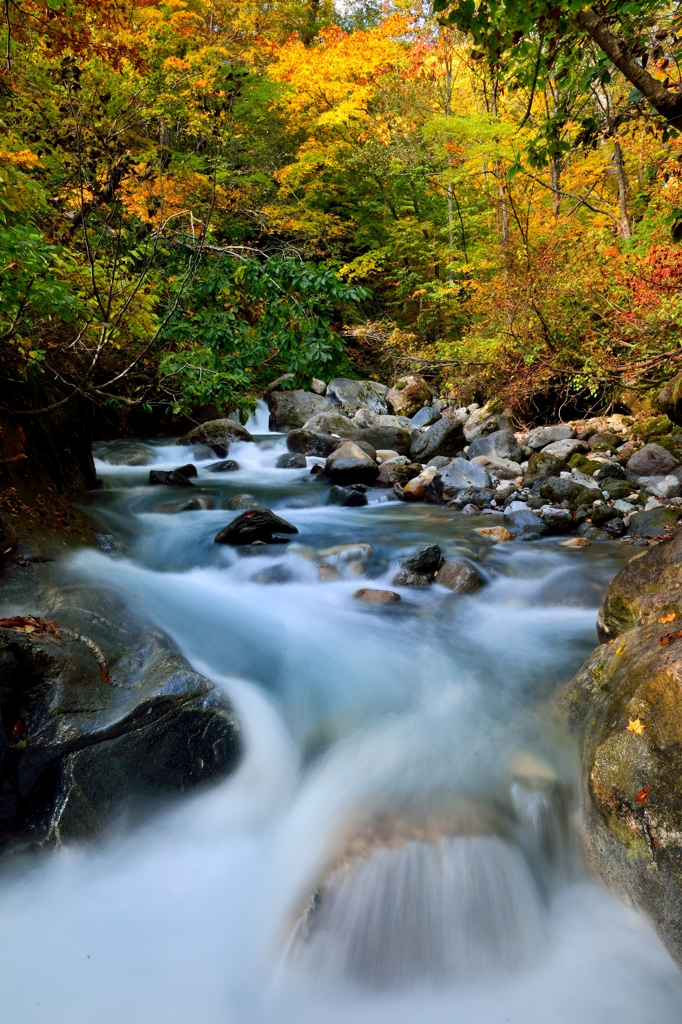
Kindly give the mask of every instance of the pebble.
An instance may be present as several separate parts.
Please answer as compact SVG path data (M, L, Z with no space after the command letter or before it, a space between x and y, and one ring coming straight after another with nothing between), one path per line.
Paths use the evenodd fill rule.
M492 527L483 527L476 529L476 533L482 537L498 542L504 542L511 541L513 537L509 530L501 526L494 526Z
M587 537L577 536L559 542L561 546L576 548L589 546L591 542Z
M362 588L353 593L353 598L362 602L372 604L386 604L396 602L401 600L400 595L396 592L385 590L366 588Z

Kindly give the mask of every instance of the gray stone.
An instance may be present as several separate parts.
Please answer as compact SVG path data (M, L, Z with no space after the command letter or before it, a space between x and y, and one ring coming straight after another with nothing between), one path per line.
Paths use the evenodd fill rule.
M393 586L420 588L428 587L431 582L430 577L410 570L402 569L394 576L392 583Z
M413 442L410 449L410 454L413 460L423 464L436 456L453 456L462 452L465 442L462 425L459 421L444 417L417 437Z
M582 441L578 439L563 439L551 443L542 449L544 454L549 454L559 459L566 461L576 454L587 450L587 445Z
M285 453L278 457L276 464L276 468L291 469L305 469L307 465L306 458L303 454L294 452L290 453Z
M490 478L485 468L476 463L472 463L465 459L459 457L451 460L446 467L437 471L436 475L430 483L426 500L447 501L460 491L481 490L490 488ZM433 498L429 497L433 493Z
M143 466L153 464L156 460L156 455L151 449L139 442L124 440L111 442L105 445L99 446L95 449L95 454L98 459L112 465Z
M378 474L378 468L373 459L356 444L349 440L334 451L326 460L324 472L331 481L342 486L355 483L363 483L371 485L376 481Z
M446 560L437 573L436 581L439 585L457 593L468 593L478 589L485 584L485 580L478 571L474 568L463 558L451 558Z
M509 412L498 399L492 399L482 408L476 408L468 417L464 423L464 431L467 442L471 442L479 437L488 435L499 430L510 429L510 419Z
M339 439L320 431L300 428L291 430L287 436L287 446L289 451L305 455L325 458L332 453L339 444Z
M576 432L574 428L567 424L557 424L559 425L539 427L531 431L526 440L526 445L535 451L539 451L554 442L567 439L571 439L576 437Z
M567 500L573 509L585 504L591 505L594 500L601 497L602 491L586 488L572 478L552 477L543 481L540 486L540 496L553 502L560 503Z
M653 495L664 500L682 495L682 484L676 475L667 475L665 476L655 476L650 478L646 488Z
M432 392L424 378L418 375L408 375L398 379L395 384L386 395L386 400L391 411L398 415L412 416L423 407L432 403Z
M348 417L352 417L360 408L367 408L378 414L386 414L389 410L385 397L388 389L371 381L358 381L345 378L336 378L328 383L326 391L327 398L336 406L339 411Z
M436 456L430 459L426 465L427 468L432 467L436 467L437 469L441 469L447 465L448 465L451 460L451 456Z
M313 432L331 435L337 435L342 438L350 438L358 429L355 423L341 412L333 409L319 413L313 416L303 424L303 429L308 432Z
M221 460L221 461L213 463L206 467L207 470L211 472L231 472L239 470L239 464L233 460Z
M664 536L671 531L667 528L673 527L682 516L682 510L663 506L659 507L636 513L631 516L630 522L627 532L629 536L647 538Z
M245 493L240 493L231 497L227 504L228 510L244 510L261 508L260 503L253 495Z
M531 510L525 511L520 510L516 512L505 513L503 520L504 526L515 536L534 534L544 535L549 533L549 528L542 518Z
M401 568L422 574L429 574L437 571L442 562L442 554L440 548L436 543L425 548L421 549L406 557L401 562Z
M377 424L361 430L356 429L348 436L357 443L364 442L372 445L375 450L390 449L395 451L402 455L409 455L411 448L413 435L411 431L400 425L392 426L381 425Z
M327 386L325 382L319 379L313 378L309 390L313 393L317 395L323 396L326 394Z
M432 425L442 418L440 410L434 407L424 406L411 417L411 425L416 429Z
M542 451L533 454L529 459L527 468L524 474L522 483L524 487L529 487L537 481L553 476L559 476L560 472L570 471L566 462Z
M312 417L333 409L332 404L327 397L300 390L274 391L268 395L268 403L270 410L270 429L286 432L295 428L302 428Z
M551 506L545 506L540 510L543 521L548 527L552 533L557 533L564 532L571 529L574 525L574 520L570 510L561 508L555 508Z
M645 445L631 456L627 464L628 473L638 476L668 475L679 466L678 460L666 449L655 443L650 443Z
M523 450L516 440L514 433L509 429L495 431L490 434L474 439L470 445L466 456L471 460L479 456L495 456L517 463L523 461L524 455Z
M522 476L522 470L519 464L510 460L493 455L482 455L474 458L473 461L483 466L489 473L493 475L499 480L514 480L518 477Z
M344 487L337 485L333 485L330 489L328 496L328 503L330 504L348 507L361 507L368 504L368 500L365 493L352 487Z
M253 437L246 428L229 418L221 418L203 423L194 428L175 443L179 445L204 444L211 448L219 457L223 458L227 456L231 443L242 441L253 441Z
M259 541L266 543L272 543L272 538L280 534L293 534L298 533L297 528L268 509L260 508L244 512L225 527L215 537L213 542L228 544L233 546L249 544Z
M151 470L149 476L149 481L150 485L162 485L180 487L188 487L193 486L187 475L179 470L169 471Z

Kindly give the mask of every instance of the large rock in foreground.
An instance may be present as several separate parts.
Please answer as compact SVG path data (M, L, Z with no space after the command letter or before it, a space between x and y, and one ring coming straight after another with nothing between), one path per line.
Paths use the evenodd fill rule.
M682 966L682 701L679 696L682 676L682 533L635 558L617 575L599 617L600 635L609 641L596 649L568 688L562 704L580 741L584 803L583 832L588 859L612 889L651 918L671 953Z
M236 546L251 544L257 541L265 543L270 543L281 534L293 534L298 533L297 528L268 509L262 508L252 508L237 517L220 531L214 538L214 542Z
M229 773L239 761L241 750L238 725L229 703L210 681L193 671L185 659L173 651L162 635L142 628L117 608L116 615L95 591L80 595L79 608L57 608L56 619L29 617L0 620L0 844L20 838L43 843L93 836L122 817L136 816L154 802Z

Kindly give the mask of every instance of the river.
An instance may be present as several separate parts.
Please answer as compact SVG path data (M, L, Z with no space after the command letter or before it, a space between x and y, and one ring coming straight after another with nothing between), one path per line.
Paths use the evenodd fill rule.
M241 466L235 473L212 473L187 449L156 444L156 468L174 468L193 460L215 508L167 514L153 508L189 492L148 486L149 469L96 463L104 485L93 497L92 511L123 547L118 557L88 551L64 566L64 575L107 584L170 636L192 665L226 690L240 717L246 742L246 757L232 778L179 802L131 834L115 832L98 844L59 849L0 881L0 975L3 980L3 1019L18 1024L468 1024L664 1024L682 1021L682 983L678 971L647 922L608 893L582 866L574 825L579 811L577 752L556 711L556 696L596 643L595 616L606 585L633 551L613 543L567 550L554 539L491 545L473 531L495 520L399 502L389 492L371 491L366 508L325 505L326 489L306 471L274 468L285 440L269 434L260 414L260 444L241 443L229 453ZM477 564L488 585L468 596L438 588L403 590L401 602L378 609L352 598L359 586L389 587L401 555L432 542ZM248 492L299 528L291 544L244 553L212 542L214 534L238 513L225 511L230 495ZM325 556L342 578L320 582L315 553L338 545L372 546Z

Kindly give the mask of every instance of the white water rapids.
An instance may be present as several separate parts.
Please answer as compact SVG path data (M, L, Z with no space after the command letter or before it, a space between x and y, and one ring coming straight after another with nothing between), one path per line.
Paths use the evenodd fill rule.
M170 514L152 511L161 502L189 496L189 491L147 486L149 469L96 464L105 486L94 498L94 512L125 548L117 558L89 551L65 567L65 577L107 584L170 636L194 667L226 690L242 722L247 754L236 773L215 787L186 797L133 833L114 833L98 843L56 850L0 878L0 968L3 1020L18 1024L470 1024L677 1024L682 1020L682 980L649 924L610 895L582 866L575 834L579 787L577 754L556 713L554 698L595 644L595 618L603 588L631 552L611 544L565 550L554 540L491 546L472 532L482 520L434 507L401 505L386 492L372 491L367 508L326 506L327 489L306 471L274 468L285 442L271 434L263 443L233 446L238 472L211 474L189 449L158 446L156 468L172 468L193 460L216 508ZM488 585L471 596L454 595L443 589L403 590L400 605L381 609L363 607L351 595L360 586L389 587L400 555L432 542L476 561ZM248 492L299 528L292 544L250 556L213 543L214 534L238 513L225 510L230 494ZM330 555L344 578L320 583L313 552L346 542L372 544L371 556Z

